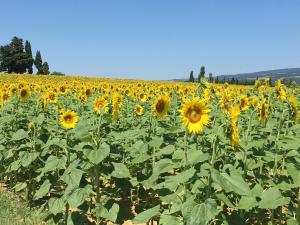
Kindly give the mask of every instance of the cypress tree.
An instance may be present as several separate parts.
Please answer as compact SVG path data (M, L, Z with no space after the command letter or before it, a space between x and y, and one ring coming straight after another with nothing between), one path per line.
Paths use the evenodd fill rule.
M209 82L212 83L213 81L213 74L211 73L209 73Z
M204 78L205 74L205 67L203 66L201 66L199 75L198 76L198 81L200 84L201 78Z
M44 62L42 66L42 69L43 73L42 74L48 75L50 73L49 70L49 66L47 62Z
M7 70L8 73L22 73L26 72L26 67L28 62L28 58L25 52L24 51L23 41L22 39L17 37L13 37L10 44L3 46L0 47L0 58L1 70Z
M37 70L37 74L43 74L43 66L42 57L40 52L39 49L36 53L35 60L34 59L34 64Z
M194 80L193 71L190 72L189 82L194 82Z
M27 68L29 74L32 74L33 72L33 60L34 62L32 54L31 46L30 42L26 40L25 45L25 52L27 56L28 61Z

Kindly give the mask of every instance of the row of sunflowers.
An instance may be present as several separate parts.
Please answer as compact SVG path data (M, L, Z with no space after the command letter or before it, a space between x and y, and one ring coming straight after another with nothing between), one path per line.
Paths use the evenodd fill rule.
M279 80L274 87L270 87L269 80L256 80L255 86L248 86L221 84L210 84L204 79L199 83L185 83L166 81L152 81L64 76L9 75L0 75L0 165L1 181L17 192L24 192L31 207L38 207L46 215L45 220L60 224L121 224L129 220L135 224L146 223L167 225L194 224L298 224L300 220L299 200L300 196L300 140L299 107L300 89L287 88Z

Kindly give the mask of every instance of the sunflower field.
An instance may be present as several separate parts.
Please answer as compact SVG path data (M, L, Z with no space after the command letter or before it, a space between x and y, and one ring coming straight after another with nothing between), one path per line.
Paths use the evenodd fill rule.
M254 86L245 86L222 84L211 84L203 79L200 83L188 83L76 77L68 76L0 75L0 182L16 192L26 193L28 204L46 213L45 220L57 224L122 224L126 221L137 224L183 225L228 224L282 224L295 225L300 223L300 131L299 114L300 88L289 89L279 81L271 88L268 81L256 81Z

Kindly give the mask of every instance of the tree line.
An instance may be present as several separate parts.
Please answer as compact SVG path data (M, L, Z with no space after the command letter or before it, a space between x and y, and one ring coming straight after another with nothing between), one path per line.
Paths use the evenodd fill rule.
M202 81L200 80L205 77L205 66L201 66L200 71L197 78L197 82L198 82ZM191 71L190 74L188 81L191 82L195 82L194 73L195 72ZM209 73L209 77L208 78L209 82L213 82L213 74L211 73Z
M255 79L239 79L236 77L229 77L231 76L226 77L224 76L220 77L218 76L214 77L212 73L209 73L208 77L208 81L211 83L223 84L224 83L232 84L249 85L254 85L255 81ZM200 82L203 77L204 79L205 75L205 66L201 66L200 71L197 78L197 82ZM195 78L194 77L194 73L195 72L191 71L189 77L188 82L196 82ZM270 83L271 85L272 83L271 76L265 75L269 77ZM256 81L258 78L257 76Z
M49 68L49 64L45 61L43 63L41 52L38 50L35 55L35 58L33 58L31 44L27 39L24 46L23 39L15 36L12 39L10 43L2 46L0 46L0 72L15 73L23 74L24 73L33 74L33 65L37 70L37 74L50 74Z

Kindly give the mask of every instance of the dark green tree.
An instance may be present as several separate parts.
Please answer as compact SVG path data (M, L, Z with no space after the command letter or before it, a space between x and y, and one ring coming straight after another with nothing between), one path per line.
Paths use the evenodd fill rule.
M23 41L22 39L17 37L13 37L10 44L6 45L0 47L0 58L1 70L5 70L9 73L22 73L26 72L27 65L30 60L24 50Z
M217 76L215 80L215 84L216 82L218 85L219 81L219 77Z
M37 70L37 74L43 74L43 63L41 54L39 50L36 52L35 61L34 59L34 64Z
M233 76L231 79L231 83L230 81L231 84L235 84L235 78Z
M211 73L209 73L209 82L212 83L213 81L213 74Z
M32 74L33 72L33 62L34 62L32 54L31 46L30 42L26 40L25 45L25 51L27 55L28 61L27 70L29 74Z
M13 54L12 49L10 45L0 46L0 71L6 71L11 72L13 69Z
M42 74L48 75L50 73L49 70L49 66L47 62L44 62L42 66L42 69L43 73Z
M194 82L194 78L193 71L190 72L189 82Z
M200 71L198 77L198 82L200 82L201 78L204 78L205 74L205 67L203 66L201 66Z
M53 75L57 75L64 76L65 74L61 72L54 71L50 74Z

